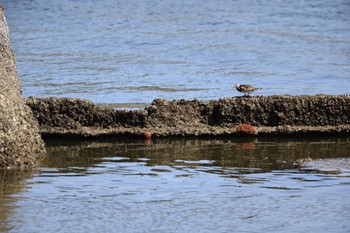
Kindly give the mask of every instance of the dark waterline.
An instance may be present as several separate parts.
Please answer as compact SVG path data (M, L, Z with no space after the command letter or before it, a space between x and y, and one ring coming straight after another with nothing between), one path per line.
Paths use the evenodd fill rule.
M293 166L293 161L302 158L349 158L350 145L348 137L310 138L258 138L191 139L129 140L47 141L48 154L38 169L31 172L1 172L2 191L0 207L2 210L0 231L7 232L178 232L304 232L348 232L350 228L348 221L349 214L350 168L335 168L331 170L301 169Z

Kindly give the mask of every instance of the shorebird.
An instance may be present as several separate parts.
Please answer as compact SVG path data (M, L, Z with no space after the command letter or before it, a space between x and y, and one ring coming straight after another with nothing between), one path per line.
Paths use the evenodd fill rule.
M235 84L235 86L234 86L237 90L238 91L245 94L245 96L249 96L249 94L257 90L258 90L263 88L254 87L250 85L246 84Z

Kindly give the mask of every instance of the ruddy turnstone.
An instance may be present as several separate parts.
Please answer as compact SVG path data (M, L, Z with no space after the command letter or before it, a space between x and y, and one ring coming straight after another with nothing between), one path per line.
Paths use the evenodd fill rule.
M261 89L263 88L254 87L250 85L246 84L235 84L235 87L237 90L238 91L245 94L245 96L249 96L249 94L257 90Z

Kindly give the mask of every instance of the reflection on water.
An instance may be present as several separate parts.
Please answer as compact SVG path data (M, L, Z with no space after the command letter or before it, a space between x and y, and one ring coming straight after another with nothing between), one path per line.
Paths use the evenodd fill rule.
M72 145L67 145L68 142L47 142L50 156L45 159L44 165L50 167L51 163L55 167L63 167L72 166L89 167L99 162L106 162L110 156L114 161L114 158L122 156L130 162L136 162L141 158L149 158L145 162L145 166L165 165L169 166L182 164L187 165L191 165L192 160L195 166L200 161L206 161L211 166L234 167L248 171L252 167L254 171L259 170L263 172L275 169L281 169L292 168L293 162L298 159L303 158L329 158L346 157L350 148L350 144L347 138L338 138L322 139L311 141L308 138L299 138L290 139L264 138L257 139L247 138L204 140L206 139L158 139L141 141L123 140L108 141L72 142Z
M348 221L350 210L349 206L350 180L349 170L329 171L320 172L316 169L302 169L293 167L293 161L302 158L349 158L350 145L349 138L310 139L304 138L287 139L267 138L223 138L214 140L204 139L154 139L150 141L121 139L98 141L47 141L48 155L36 172L13 174L2 172L1 215L1 231L8 232L192 232L316 232L348 232L350 228ZM350 160L342 160L343 165Z
M17 199L12 196L27 189L28 188L28 184L25 180L32 178L32 171L4 171L0 170L0 232L7 232L15 226L11 222L17 220L11 220L11 215L17 210L17 206L13 204Z

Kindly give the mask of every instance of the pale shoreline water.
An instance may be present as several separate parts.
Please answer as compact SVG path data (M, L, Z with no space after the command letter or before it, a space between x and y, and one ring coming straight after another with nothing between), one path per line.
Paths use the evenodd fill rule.
M104 0L95 3L64 0L59 2L39 0L29 1L18 1L2 0L10 29L12 45L17 56L17 64L24 96L46 97L50 96L83 98L98 103L116 104L149 103L155 98L176 99L198 99L203 101L240 95L232 86L236 83L246 83L262 87L255 95L296 94L349 94L350 82L350 14L350 4L341 0L333 1L301 2L273 0L267 3L244 1L202 1L200 5L193 1L179 2L170 0L159 3L144 1L118 1Z

